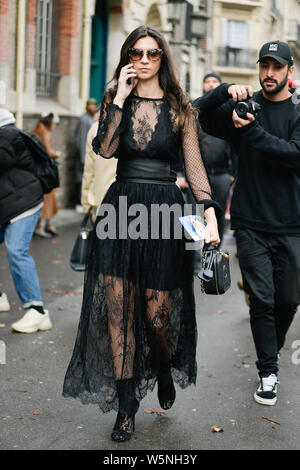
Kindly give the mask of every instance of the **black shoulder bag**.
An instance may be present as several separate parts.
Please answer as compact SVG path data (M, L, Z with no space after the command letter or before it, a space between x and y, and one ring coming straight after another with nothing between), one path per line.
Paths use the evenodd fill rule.
M74 247L73 247L70 259L70 265L73 270L78 271L84 271L86 268L87 257L88 255L89 243L92 231L94 227L93 226L92 218L90 213L88 213L84 216L79 233L75 241Z
M229 288L231 284L229 258L230 256L228 252L216 248L210 244L205 244L202 251L202 268L197 275L201 283L201 289L203 293L215 295L220 295L226 292Z

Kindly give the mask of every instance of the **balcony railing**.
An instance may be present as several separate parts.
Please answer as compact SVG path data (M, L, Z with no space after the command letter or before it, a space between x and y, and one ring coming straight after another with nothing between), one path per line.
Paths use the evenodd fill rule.
M58 85L60 74L52 72L46 72L38 70L36 70L36 95L40 97L57 97Z
M263 5L262 0L219 0L220 2L228 5L229 6L237 8L241 7L244 8L251 9L264 6Z
M218 47L218 55L217 66L233 67L246 68L251 68L255 69L256 65L256 58L257 52L255 49L237 48L227 46L223 47Z

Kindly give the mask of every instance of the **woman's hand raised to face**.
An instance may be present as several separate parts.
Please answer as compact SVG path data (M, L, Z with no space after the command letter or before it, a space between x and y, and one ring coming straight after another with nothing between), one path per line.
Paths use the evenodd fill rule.
M117 105L122 108L125 100L137 84L138 81L136 77L136 72L134 68L133 69L133 64L129 64L123 67L122 67L119 78L118 83L117 93L113 101L113 103ZM130 80L130 84L128 84L128 80Z

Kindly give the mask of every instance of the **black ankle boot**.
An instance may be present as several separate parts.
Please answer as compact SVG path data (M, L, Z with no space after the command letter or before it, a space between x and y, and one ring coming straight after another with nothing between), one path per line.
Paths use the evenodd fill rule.
M135 431L135 415L123 414L125 413L118 412L118 413L115 424L113 430L111 434L111 440L121 442L130 440L134 431Z
M119 380L116 383L117 388L117 392L119 400L119 411L117 417L111 436L112 440L121 442L123 441L130 440L135 429L135 415L139 407L139 403L135 396L135 383L133 379L129 379Z
M175 400L176 394L176 392L171 374L170 372L166 372L158 375L157 379L158 385L158 397L161 408L167 410L171 408Z

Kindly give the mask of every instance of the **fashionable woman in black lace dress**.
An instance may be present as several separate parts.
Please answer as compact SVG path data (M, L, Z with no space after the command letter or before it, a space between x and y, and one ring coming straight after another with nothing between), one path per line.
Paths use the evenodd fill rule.
M82 309L75 347L64 381L64 395L80 398L83 403L96 403L104 413L114 409L118 414L111 436L114 441L130 440L134 427L134 416L138 409L140 400L158 383L158 400L162 408L170 409L175 399L174 380L182 389L196 382L196 341L197 337L193 285L193 251L185 250L185 237L176 237L174 231L175 215L171 212L169 223L170 236L164 236L162 225L167 217L160 217L160 227L154 227L151 210L165 204L182 208L184 203L180 190L177 186L174 167L178 161L180 147L183 151L187 176L196 200L204 204L206 223L206 242L219 243L217 223L209 184L199 149L195 116L175 77L167 44L159 31L151 26L142 26L130 33L121 50L120 61L114 76L118 84L106 93L102 102L97 136L93 142L93 148L100 158L118 158L117 179L108 190L99 211L91 243L85 279ZM108 220L106 210L112 207L115 212L116 236L103 236L103 227ZM137 230L135 204L141 204L148 215L140 220L140 237L136 236ZM125 201L128 213L124 209Z

